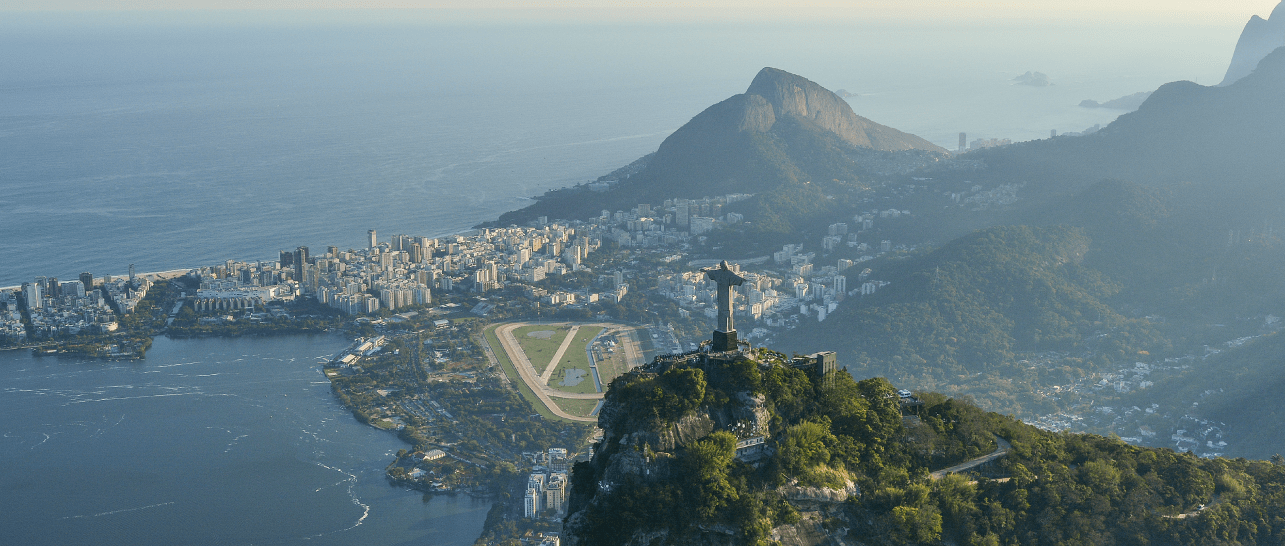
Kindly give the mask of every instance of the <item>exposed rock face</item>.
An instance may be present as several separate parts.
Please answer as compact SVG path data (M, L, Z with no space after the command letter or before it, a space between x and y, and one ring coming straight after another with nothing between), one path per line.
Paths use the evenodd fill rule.
M589 546L581 535L589 525L585 515L590 508L624 484L674 481L680 474L676 455L685 447L717 431L735 430L742 436L767 434L772 418L764 395L747 392L737 392L729 402L719 407L702 406L688 412L674 422L659 422L655 416L628 412L610 390L599 416L599 424L604 430L603 441L595 446L595 454L590 464L597 472L597 482L592 491L573 489L570 493L570 512L564 523L563 543L572 546ZM771 531L771 538L786 546L823 546L847 544L845 537L849 526L845 500L859 493L857 486L849 481L844 489L798 486L796 482L781 487L777 492L800 513L800 522L778 526ZM680 544L698 546L732 546L742 543L738 529L726 525L706 523L687 529L657 528L636 528L626 545ZM653 377L649 372L633 372Z
M742 192L751 193L770 191L786 181L808 179L819 165L853 162L850 158L818 161L818 157L841 157L845 152L841 148L887 151L924 150L941 153L947 151L922 138L877 123L855 114L850 105L834 93L803 77L773 68L764 68L758 73L745 93L733 96L702 111L662 142L653 159L637 178L645 183L627 189L634 197L654 195L658 198L688 195L695 186L702 186L702 194ZM839 148L829 148L827 142L832 140Z
M1245 26L1239 38L1225 78L1219 85L1224 86L1229 85L1249 74L1255 69L1261 60L1274 50L1285 45L1285 1L1282 1L1272 12L1266 20L1256 15L1252 16Z
M855 114L850 105L836 94L805 78L778 69L767 67L758 73L744 95L750 98L747 105L756 111L752 114L755 119L771 119L788 116L801 120L805 120L855 146L887 151L918 149L945 151L922 138L887 127ZM770 131L772 123L756 125L753 129L762 132ZM766 106L770 106L771 111L764 111ZM747 111L747 119L752 115Z
M824 522L828 520L846 523L847 517L843 510L836 505L829 505L820 510L800 512L801 520L795 524L778 526L771 531L769 539L784 546L844 546L857 543L850 541L847 537L846 528L832 530L825 527Z
M831 503L842 502L849 497L859 493L857 486L851 481L847 481L844 489L840 490L824 487L811 486L801 487L795 483L782 486L777 490L787 500L805 503Z
M847 538L848 519L849 515L842 508L844 501L850 497L859 494L859 489L853 482L847 481L844 489L840 490L823 487L799 487L796 482L779 487L776 491L800 511L800 519L798 523L778 526L771 531L770 539L786 546L833 546L850 544ZM833 526L840 527L827 529L825 525L827 521Z
M766 399L762 394L754 395L748 392L742 392L737 394L738 399L742 404L732 417L732 422L750 423L752 428L751 434L757 435L766 434L771 420L771 415L764 405Z
M737 129L741 131L766 132L776 123L775 109L764 97L757 95L738 95L728 100L729 106L742 110L742 120Z
M772 416L764 406L764 396L743 392L737 394L738 403L729 407L713 409L703 407L684 416L676 422L657 427L647 416L624 415L619 405L609 398L599 413L599 424L605 431L604 442L614 442L633 447L648 447L655 451L669 452L703 438L716 430L727 430L738 424L748 424L750 434L757 435L766 433Z
M715 430L716 423L707 410L703 409L685 416L675 423L661 430L648 430L638 431L627 435L627 444L637 446L649 445L655 450L668 452L696 441L706 436Z
M497 224L523 223L542 215L570 219L633 206L639 203L737 193L764 194L738 206L751 211L761 199L772 212L770 218L755 218L750 223L778 233L794 233L792 222L807 223L828 212L816 192L831 194L848 191L850 184L874 173L901 172L944 159L950 152L926 140L858 116L843 98L806 78L774 68L762 68L744 93L734 95L701 111L662 142L655 153L601 179L612 184L597 189L577 187L551 192L527 208L502 215Z

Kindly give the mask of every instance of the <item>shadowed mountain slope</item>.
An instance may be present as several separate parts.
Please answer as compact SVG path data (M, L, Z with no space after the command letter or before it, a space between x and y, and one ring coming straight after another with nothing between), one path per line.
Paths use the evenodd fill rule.
M1264 58L1255 72L1226 87L1208 87L1185 81L1166 84L1153 93L1137 111L1125 114L1099 132L1081 137L1062 137L1028 142L969 155L984 160L993 177L1042 181L1031 188L1033 193L1069 194L1101 178L1119 178L1147 185L1174 186L1190 182L1216 193L1231 187L1278 189L1285 169L1285 154L1280 153L1280 142L1285 139L1285 101L1280 100L1285 89L1285 47Z
M1285 45L1285 2L1281 2L1265 20L1254 14L1246 24L1239 38L1226 74L1224 80L1218 85L1223 86L1231 84L1251 73L1261 60L1274 50Z
M628 174L618 172L603 178L613 185L604 191L593 192L584 185L548 193L530 207L501 216L499 224L522 222L539 215L566 218L586 217L603 209L615 210L641 203L658 203L668 198L695 198L732 193L767 193L789 185L856 180L866 173L869 154L890 153L945 154L945 150L917 136L905 133L856 115L845 100L808 79L773 68L762 68L745 93L735 95L704 110L666 139L655 152Z

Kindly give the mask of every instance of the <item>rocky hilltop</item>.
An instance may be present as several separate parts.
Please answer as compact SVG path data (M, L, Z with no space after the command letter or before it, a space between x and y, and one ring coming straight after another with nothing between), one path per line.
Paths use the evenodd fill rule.
M1252 72L1261 60L1274 50L1285 45L1285 2L1281 2L1273 11L1266 20L1254 14L1246 24L1238 40L1227 72L1224 79L1219 85L1224 86L1232 84Z
M598 421L604 432L591 460L574 465L563 542L572 546L755 545L812 546L858 544L1277 544L1283 531L1276 516L1285 510L1285 467L1265 461L1202 459L1164 449L1141 448L1098 436L1050 433L939 394L898 391L881 377L856 381L824 354L791 357L768 349L664 356L613 381Z
M811 183L854 182L875 170L902 163L917 165L940 160L947 151L920 137L891 128L857 115L845 100L811 80L776 68L763 68L745 91L706 108L664 140L656 152L591 184L550 192L529 207L502 215L498 224L522 223L541 215L565 218L586 217L605 210L629 209L638 203L736 193L760 194ZM800 210L798 216L812 214L813 210Z
M743 96L751 98L747 105L753 114L746 113L757 119L769 120L775 117L791 117L814 124L819 128L830 132L846 142L855 146L885 151L920 149L945 152L945 150L919 137L877 123L855 114L850 105L836 94L805 78L782 70L768 67L758 73ZM761 132L771 131L771 123L752 128Z

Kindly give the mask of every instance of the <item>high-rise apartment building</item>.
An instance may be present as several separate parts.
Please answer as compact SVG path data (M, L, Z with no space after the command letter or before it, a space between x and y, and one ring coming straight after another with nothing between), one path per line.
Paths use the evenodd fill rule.
M302 282L304 278L304 271L309 261L309 249L305 246L299 246L294 253L294 259L295 279Z
M23 283L22 288L22 292L28 309L38 309L42 307L42 287L40 282L34 283Z

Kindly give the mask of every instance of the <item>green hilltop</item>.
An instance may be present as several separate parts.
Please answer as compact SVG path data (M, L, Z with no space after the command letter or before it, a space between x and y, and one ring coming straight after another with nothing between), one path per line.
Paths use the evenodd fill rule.
M564 540L569 545L936 544L1279 544L1285 536L1285 467L1273 462L1198 458L1166 449L1141 448L1101 436L1051 433L978 408L966 400L926 392L905 398L881 377L856 381L843 370L820 374L808 361L761 349L738 353L699 354L657 359L650 367L620 377L610 385L600 420L604 435L591 460L574 465ZM988 455L987 463L956 473L939 470Z

